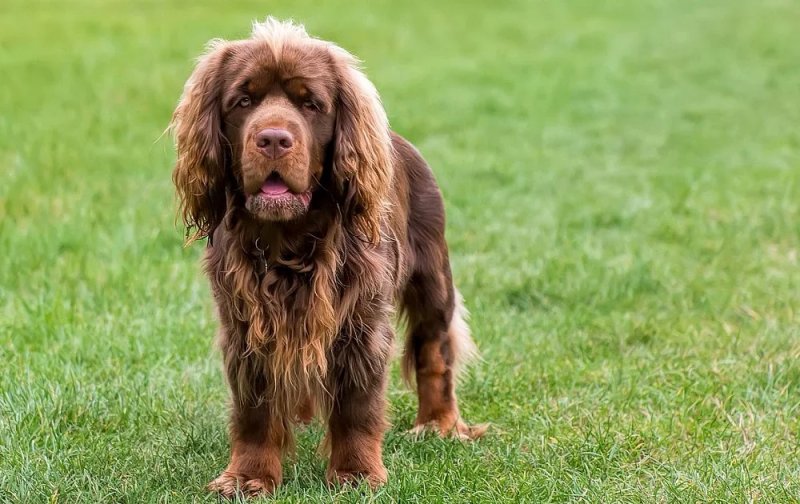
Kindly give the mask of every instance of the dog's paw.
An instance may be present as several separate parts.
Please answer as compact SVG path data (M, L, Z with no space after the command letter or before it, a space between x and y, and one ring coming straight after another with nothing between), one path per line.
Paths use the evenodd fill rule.
M273 493L276 487L276 483L272 478L257 479L250 479L228 472L224 472L206 486L209 491L214 492L227 499L232 499L237 496L248 497L253 497L269 495Z
M382 465L370 470L337 470L329 468L326 474L326 479L330 485L358 485L360 481L365 481L371 488L375 489L385 484L388 480L386 468Z
M483 424L469 425L460 419L453 422L446 422L438 420L433 420L422 423L418 423L408 432L416 439L428 433L432 433L444 438L449 437L465 441L475 440L483 436L489 428L489 424Z

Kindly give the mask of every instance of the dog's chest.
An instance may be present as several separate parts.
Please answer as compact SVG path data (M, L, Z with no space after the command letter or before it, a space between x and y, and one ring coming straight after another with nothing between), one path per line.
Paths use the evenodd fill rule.
M335 286L337 275L331 265L317 259L285 258L274 260L233 247L226 250L209 250L206 267L210 278L220 314L223 318L233 322L251 350L264 350L277 344L301 344L314 340L322 342L331 340L336 330L334 307L338 302L338 294Z

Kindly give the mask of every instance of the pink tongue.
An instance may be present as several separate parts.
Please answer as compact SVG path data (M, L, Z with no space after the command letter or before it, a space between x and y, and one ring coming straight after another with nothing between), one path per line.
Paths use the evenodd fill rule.
M270 178L263 184L261 188L261 192L266 195L273 196L280 195L285 193L289 191L289 189L285 183L282 180Z

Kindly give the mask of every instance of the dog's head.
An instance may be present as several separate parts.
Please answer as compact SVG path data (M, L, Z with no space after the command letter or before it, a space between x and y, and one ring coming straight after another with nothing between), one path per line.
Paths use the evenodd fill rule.
M173 177L180 200L181 214L193 240L208 236L224 217L229 201L239 201L249 216L264 223L295 220L305 216L318 190L333 194L345 216L371 242L379 239L380 216L392 176L391 143L386 116L374 87L360 70L354 57L336 45L310 37L301 26L268 18L264 23L255 23L251 39L231 42L212 41L187 82L172 121L178 154Z

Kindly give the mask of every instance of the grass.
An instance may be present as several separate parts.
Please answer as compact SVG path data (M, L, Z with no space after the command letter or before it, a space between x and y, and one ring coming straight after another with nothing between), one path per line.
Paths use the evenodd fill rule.
M392 426L383 453L391 481L381 491L326 489L323 461L313 452L323 433L320 424L300 434L298 455L285 463L285 482L275 498L287 502L361 502L666 501L771 502L800 500L800 268L800 59L799 4L790 0L620 1L396 2L163 2L5 0L0 22L0 502L215 502L202 488L227 463L226 390L212 339L214 328L209 291L197 265L202 246L185 249L174 219L171 142L159 138L196 56L210 37L246 37L250 21L270 13L303 21L314 34L334 40L363 58L385 101L394 129L414 141L434 167L446 198L455 278L472 311L472 326L485 360L473 368L460 390L463 413L471 420L493 422L490 436L472 445L434 439L416 442L403 435L414 419L415 400L394 375L390 393Z

